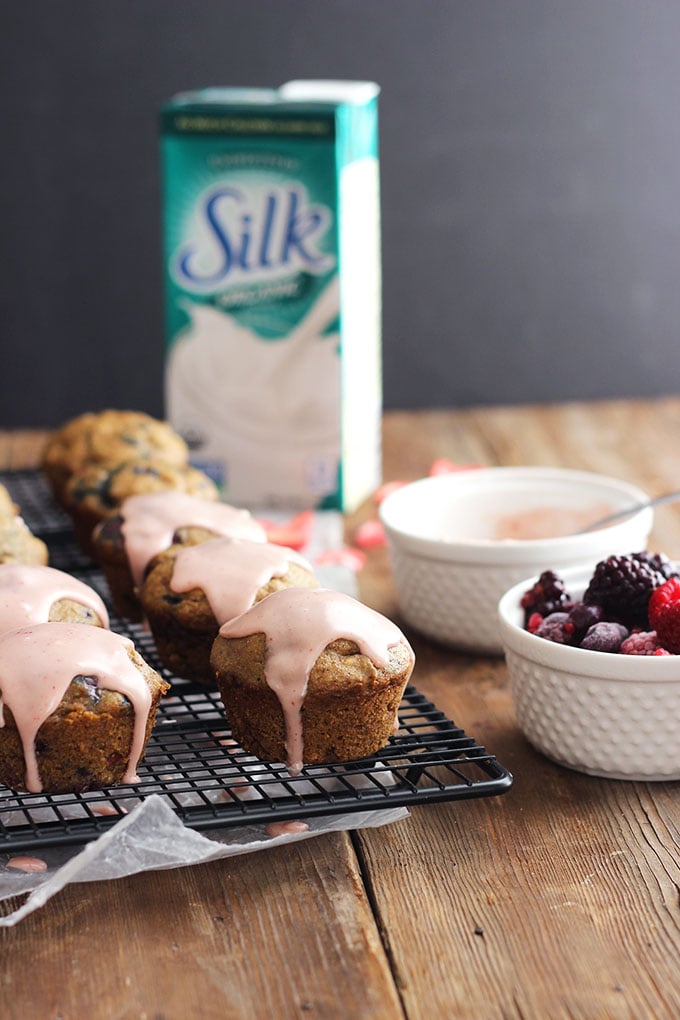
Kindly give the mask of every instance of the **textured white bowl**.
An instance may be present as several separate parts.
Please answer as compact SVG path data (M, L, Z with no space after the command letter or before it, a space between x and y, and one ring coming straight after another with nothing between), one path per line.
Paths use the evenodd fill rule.
M522 594L533 584L535 577L516 584L499 601L499 617L514 707L519 726L532 745L552 760L570 768L596 776L619 779L653 781L680 779L680 739L678 729L680 714L680 656L633 656L599 652L560 645L532 635L523 629ZM561 574L572 597L581 597L592 571L579 569Z
M515 582L546 569L562 570L577 565L593 565L610 554L634 552L645 549L653 521L653 511L648 508L616 524L587 534L530 540L497 540L484 536L493 534L493 522L497 517L549 507L578 512L607 503L613 510L627 508L647 499L645 492L623 481L592 473L556 468L510 467L477 469L422 479L394 491L382 502L379 512L385 531L400 609L405 622L432 639L469 651L500 655L503 650L497 619L498 599Z

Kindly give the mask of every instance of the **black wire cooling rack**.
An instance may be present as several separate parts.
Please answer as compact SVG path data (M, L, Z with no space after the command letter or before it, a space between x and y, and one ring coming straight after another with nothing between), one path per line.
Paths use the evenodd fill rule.
M173 676L159 663L151 635L142 627L111 616L111 628L130 637L146 660L171 683L171 690L162 701L144 762L138 767L139 784L80 794L46 795L16 793L0 785L0 853L87 842L96 838L118 821L138 802L154 793L163 797L187 827L202 829L259 824L500 794L512 785L511 773L412 686L407 688L399 710L399 730L384 749L369 758L351 762L305 767L298 776L291 776L283 764L259 761L241 750L232 739L217 692ZM98 590L108 605L108 589L103 575L76 547L68 520L54 504L41 474L33 471L0 473L0 481L8 488L29 528L49 544L51 565L72 573Z

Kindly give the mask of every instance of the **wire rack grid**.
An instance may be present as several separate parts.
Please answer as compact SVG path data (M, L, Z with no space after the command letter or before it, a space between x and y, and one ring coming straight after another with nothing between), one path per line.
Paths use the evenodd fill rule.
M218 692L171 675L159 662L152 636L142 627L111 615L112 629L131 638L144 658L170 682L172 688L161 703L144 761L138 766L139 784L77 794L41 795L16 792L0 785L0 852L12 852L92 841L116 823L140 800L153 794L162 796L186 825L199 830L268 823L500 794L510 788L513 776L498 761L412 686L407 687L399 711L399 728L386 747L368 759L306 767L293 777L282 763L258 761L234 743ZM0 477L21 509L26 524L49 545L51 565L70 572L99 591L110 609L107 583L98 568L82 554L74 542L68 519L57 509L39 472L0 472Z

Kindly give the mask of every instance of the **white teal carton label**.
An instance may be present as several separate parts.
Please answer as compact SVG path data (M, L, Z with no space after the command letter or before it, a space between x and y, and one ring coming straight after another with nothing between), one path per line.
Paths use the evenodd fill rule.
M369 83L300 83L273 90L211 89L174 98L162 113L167 352L165 376L166 415L191 446L192 460L222 482L227 500L247 506L352 508L378 484L380 471L380 273L377 132L377 88Z

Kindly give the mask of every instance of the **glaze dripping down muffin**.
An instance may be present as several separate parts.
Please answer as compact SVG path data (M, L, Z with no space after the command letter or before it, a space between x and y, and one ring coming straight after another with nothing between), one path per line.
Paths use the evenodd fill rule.
M130 640L105 629L66 623L48 622L6 632L0 636L0 782L13 789L39 793L79 792L139 781L136 772L154 723L158 703L168 686L137 652Z
M167 490L131 496L124 500L118 512L107 519L96 529L93 537L94 553L104 572L110 589L114 607L119 614L134 621L141 621L143 613L138 594L148 565L153 557L175 544L197 544L219 536L265 542L265 531L247 510L236 508L224 503L199 498L188 493Z
M399 703L414 666L414 653L400 630L390 620L349 596L324 589L287 589L272 594L221 627L210 657L233 736L245 750L264 760L285 761L291 773L298 773L303 765L345 761L364 757L381 749L395 730Z
M141 590L141 601L162 662L174 674L214 686L210 660L212 646L221 625L276 591L290 587L317 587L318 583L310 564L295 551L277 545L224 538L193 545L174 545L153 560Z
M99 594L88 585L65 572L51 567L20 564L0 564L0 633L37 623L55 622L80 623L107 628L109 623L107 609Z

